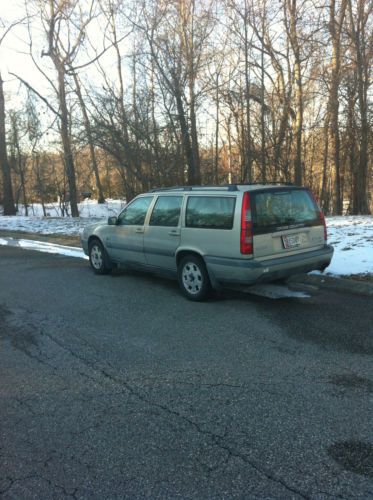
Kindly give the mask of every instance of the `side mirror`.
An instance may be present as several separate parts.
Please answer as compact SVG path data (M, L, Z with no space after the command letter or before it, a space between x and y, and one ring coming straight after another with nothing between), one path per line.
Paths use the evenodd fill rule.
M108 218L108 225L116 225L118 220L119 219L115 216L112 216Z

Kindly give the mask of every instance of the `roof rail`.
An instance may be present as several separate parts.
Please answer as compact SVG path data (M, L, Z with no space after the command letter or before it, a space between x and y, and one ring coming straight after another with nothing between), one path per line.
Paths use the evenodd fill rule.
M238 187L240 186L265 185L294 186L294 183L284 182L273 182L268 181L264 182L240 183L225 184L219 185L205 185L183 186L176 186L165 188L154 188L148 191L150 193L159 192L182 191L196 191L205 189L218 190L226 189L229 191L238 191Z
M236 185L238 186L242 186L261 185L277 185L294 186L294 184L290 182L286 182L270 181L264 181L262 182L241 183L237 183Z
M229 191L234 191L238 190L236 184L223 184L221 185L205 185L183 186L177 186L165 188L154 188L150 190L149 189L149 193L157 192L178 191L188 191L208 189L215 190L213 189L219 190L226 189Z

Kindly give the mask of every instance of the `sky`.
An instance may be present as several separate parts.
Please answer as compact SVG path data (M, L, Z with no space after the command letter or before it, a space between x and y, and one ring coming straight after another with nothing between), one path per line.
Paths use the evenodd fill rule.
M27 30L25 26L18 25L13 27L4 38L0 47L0 69L4 83L5 92L12 95L12 99L16 99L19 94L19 83L9 72L19 73L21 77L29 76L32 80L36 79L35 71L32 62L27 54L28 50ZM22 20L25 15L25 9L23 1L19 0L0 0L0 17L2 24L0 31L1 38L7 27L17 20Z
M27 11L33 14L33 2L25 0L0 0L0 40L8 27L17 21L22 21L17 24L7 33L0 46L0 72L4 82L5 104L6 111L24 109L27 101L27 89L13 73L17 75L25 81L51 104L55 107L56 93L52 86L56 84L56 71L50 58L41 55L47 49L46 34L41 23L40 14L35 15L29 28L26 17ZM42 141L45 148L54 148L58 139L58 131L50 124L54 124L55 116L47 107L40 98L33 94L38 116L43 130ZM82 48L78 53L77 65L85 63L93 58L94 51L101 52L103 47L102 26L102 19L98 20L94 18L88 26L88 38L94 47L86 53ZM112 50L108 50L100 59L100 63L111 79L116 77L118 71L111 69L116 63ZM103 81L97 69L93 64L80 71L91 86L100 86ZM33 56L39 67L45 74L40 72L30 56L30 36L29 29L31 29L32 47ZM68 31L62 28L61 32L64 37ZM78 6L82 5L85 0L79 0ZM122 44L126 43L125 39Z
M4 39L0 47L0 69L5 85L5 92L11 95L12 107L22 102L22 94L19 81L9 73L15 73L28 82L43 95L51 93L51 88L42 74L38 71L30 57L30 46L28 29L25 17L28 8L32 13L32 6L29 1L26 9L27 0L0 0L0 18L4 27L0 27L0 39L7 26L18 20L25 20L21 24L14 26ZM39 19L35 18L32 27L33 53L35 58L40 66L53 81L55 74L55 70L50 59L46 57L41 57L42 51L46 49L46 38ZM89 38L93 40L101 40L102 35L94 37L97 31L101 28L97 22L91 21L89 31ZM105 67L114 63L113 59L109 57L108 53L100 61ZM82 55L80 62L86 62L92 55ZM101 51L102 47L96 46L97 50ZM97 70L94 76L97 80Z

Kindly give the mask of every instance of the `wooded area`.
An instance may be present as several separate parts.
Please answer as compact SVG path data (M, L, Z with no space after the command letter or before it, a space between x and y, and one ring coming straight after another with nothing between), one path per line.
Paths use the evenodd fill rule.
M15 107L0 76L0 157L1 167L0 198L6 215L15 213L14 205L55 200L70 201L71 216L79 216L77 202L88 191L102 203L106 197L120 196L130 200L134 195L154 187L177 185L265 182L291 182L308 186L314 191L326 213L370 214L372 210L373 162L372 67L373 57L373 4L372 0L118 0L29 0L21 19L1 20L0 44L4 44L11 31L23 30L26 34L28 50L42 84L38 87L30 82L27 75L15 70L10 75L19 82L23 105Z

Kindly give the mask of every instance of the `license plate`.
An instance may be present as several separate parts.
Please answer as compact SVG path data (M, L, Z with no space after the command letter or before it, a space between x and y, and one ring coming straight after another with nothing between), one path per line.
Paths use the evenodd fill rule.
M286 235L282 236L282 239L285 250L286 249L296 248L301 246L307 243L307 237L305 233L298 233L296 234Z

